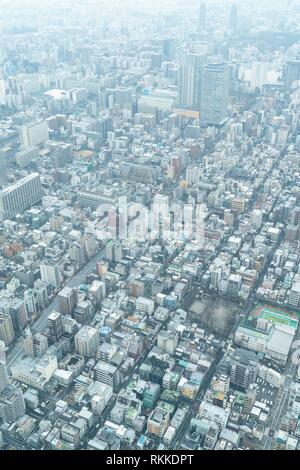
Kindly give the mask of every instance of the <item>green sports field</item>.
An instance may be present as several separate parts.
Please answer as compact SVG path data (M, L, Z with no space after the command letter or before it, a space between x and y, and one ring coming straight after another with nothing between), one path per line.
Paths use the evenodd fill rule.
M259 305L254 310L251 314L254 317L259 317L266 320L273 322L275 324L287 325L292 327L292 328L296 329L298 325L298 320L288 312L275 307Z

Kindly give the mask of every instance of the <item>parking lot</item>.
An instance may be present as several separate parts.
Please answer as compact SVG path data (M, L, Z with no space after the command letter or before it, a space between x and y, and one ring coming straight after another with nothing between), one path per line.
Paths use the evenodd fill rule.
M261 378L257 378L255 386L256 386L256 394L257 392L256 400L260 402L264 403L269 407L271 408L274 404L276 396L279 390L269 384L264 380Z

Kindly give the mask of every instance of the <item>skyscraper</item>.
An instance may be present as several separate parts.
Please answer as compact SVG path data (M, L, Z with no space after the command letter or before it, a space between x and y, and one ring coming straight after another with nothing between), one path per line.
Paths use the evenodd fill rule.
M233 31L236 31L237 27L237 5L235 4L233 4L230 9L229 18L229 29Z
M201 125L213 125L220 126L226 121L227 116L229 97L230 75L230 68L228 64L222 63L210 63L205 66L203 70L202 87L201 93L202 99L201 98L200 119Z
M182 54L180 58L179 69L178 103L181 106L194 109L200 109L202 76L203 67L206 62L206 53L188 53L186 54Z
M206 23L206 4L203 2L201 2L199 10L198 27L198 29L201 33L204 29L205 31Z

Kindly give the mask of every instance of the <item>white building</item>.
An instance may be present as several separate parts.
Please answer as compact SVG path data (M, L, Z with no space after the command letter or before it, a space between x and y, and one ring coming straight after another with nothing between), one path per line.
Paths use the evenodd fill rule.
M99 331L95 328L85 324L75 336L75 348L78 353L79 354L84 357L92 357L96 352L99 342Z
M14 184L4 189L0 193L0 213L4 219L8 218L9 219L14 217L18 214L23 212L27 209L41 201L42 197L42 191L39 173L32 173Z
M21 142L24 147L29 147L39 145L49 139L49 135L48 130L48 126L46 121L41 121L39 122L32 122L21 126L19 131L20 137Z
M143 297L138 297L136 301L136 309L138 313L144 313L148 315L152 315L154 311L155 307L155 302L151 299L150 299Z
M59 288L60 285L62 281L61 267L60 267L59 263L42 263L40 266L41 275L41 279L48 284L49 284L56 289Z

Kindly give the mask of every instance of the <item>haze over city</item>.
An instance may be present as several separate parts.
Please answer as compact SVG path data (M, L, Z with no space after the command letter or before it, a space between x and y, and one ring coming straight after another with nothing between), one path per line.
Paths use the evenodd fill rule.
M201 450L300 450L300 328L300 5L299 1L205 0L201 1L65 0L0 0L0 449L7 451L97 450L107 457L106 464L123 464L139 467L144 461L153 464L193 463Z

